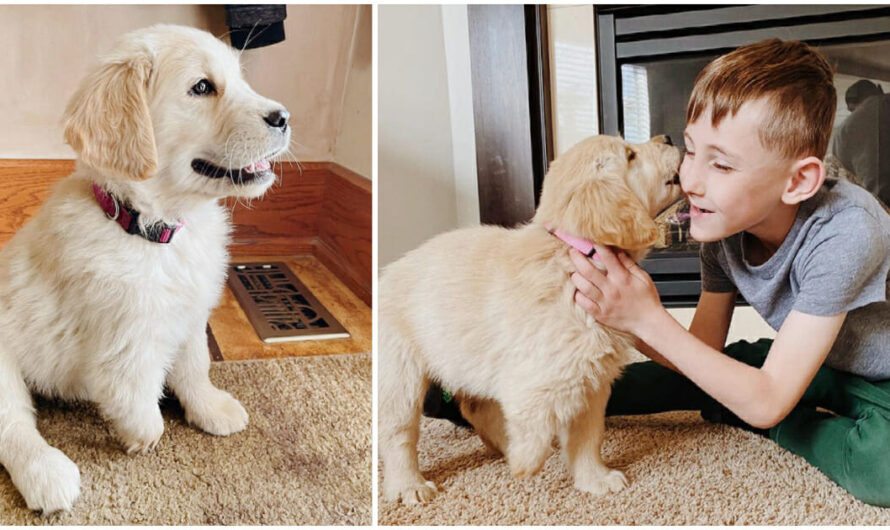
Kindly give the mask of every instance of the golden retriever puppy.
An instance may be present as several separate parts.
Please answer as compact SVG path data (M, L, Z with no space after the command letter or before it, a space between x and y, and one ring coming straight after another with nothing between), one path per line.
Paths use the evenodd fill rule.
M488 442L504 451L513 475L521 477L536 474L552 450L552 441L558 437L578 489L597 494L621 489L627 484L623 474L604 465L600 453L606 404L611 386L634 347L632 337L599 325L573 301L574 287L569 278L574 269L568 254L572 237L624 249L639 261L660 234L652 218L679 196L679 153L663 136L635 146L615 137L595 136L580 143L554 161L546 177L538 209L531 223L513 230L489 225L459 230L437 236L388 266L379 281L379 449L383 464L385 499L412 503L429 501L437 489L420 474L416 448L423 397L430 379L462 395L495 402L502 409L476 411L474 421L487 423ZM502 428L506 440L492 440Z
M290 136L287 111L278 103L256 94L242 78L237 52L208 33L190 28L160 25L127 34L78 89L65 112L65 139L79 155L75 172L58 184L39 212L0 252L0 460L30 509L46 512L70 509L80 490L79 468L60 451L48 445L37 430L30 392L63 398L94 401L128 452L145 452L155 447L165 429L158 403L166 384L180 400L190 423L211 434L226 435L245 429L249 419L242 405L228 393L215 387L208 378L209 358L205 328L211 311L220 297L227 269L230 221L220 197L260 197L276 179L268 160L287 148Z

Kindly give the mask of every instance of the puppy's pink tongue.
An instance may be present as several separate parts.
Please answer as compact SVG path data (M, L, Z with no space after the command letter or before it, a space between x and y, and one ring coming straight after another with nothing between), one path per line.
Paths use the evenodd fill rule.
M256 173L256 172L269 170L271 166L268 160L263 159L249 165L245 170L250 173Z
M690 220L691 216L688 212L677 212L667 217L667 223L674 225L682 225Z

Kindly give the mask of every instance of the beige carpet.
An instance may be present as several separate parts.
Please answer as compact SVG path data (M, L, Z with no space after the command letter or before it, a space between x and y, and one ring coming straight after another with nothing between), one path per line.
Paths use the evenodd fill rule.
M808 525L835 524L841 525L890 524L890 509L876 508L857 501L800 458L792 455L769 441L742 430L704 423L697 413L675 412L660 415L608 418L604 457L609 464L624 470L631 482L629 489L600 499L573 489L562 459L554 453L538 476L524 480L512 478L504 461L488 455L478 437L443 420L424 420L419 448L423 473L443 490L429 505L408 507L379 500L379 521L380 525L431 524L466 525L583 525L716 525L729 524Z
M228 437L212 437L185 424L182 411L175 402L165 404L166 431L155 453L130 457L124 453L92 406L38 401L39 427L48 442L66 453L81 468L82 494L71 513L42 517L31 514L5 472L0 467L0 524L112 524L194 525L219 524L367 525L371 523L371 355L362 354L270 360L214 363L210 374L215 383L241 400L251 417L247 430Z

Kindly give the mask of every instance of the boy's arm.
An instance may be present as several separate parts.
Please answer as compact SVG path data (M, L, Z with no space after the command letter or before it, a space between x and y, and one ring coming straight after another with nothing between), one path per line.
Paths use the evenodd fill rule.
M712 348L722 352L724 348L734 310L737 291L727 292L711 292L703 291L701 295L689 329L690 333Z
M712 348L721 351L724 347L735 305L736 292L712 292L702 291L689 329L690 333ZM639 351L654 361L676 372L680 371L667 359L643 340L637 338L636 346Z
M749 424L761 428L769 428L781 421L795 406L827 356L846 317L846 313L830 316L815 316L793 311L789 314L772 345L766 361L762 368L754 368L725 355L688 332L663 309L647 316L636 331L640 339L663 354L666 359L698 386Z
M661 305L654 285L646 273L623 253L617 256L610 249L594 245L608 272L602 273L577 251L569 251L577 270L571 277L577 289L575 300L599 322L633 334L657 351L698 386L749 424L762 428L772 427L784 418L797 403L828 354L846 317L846 312L828 316L816 316L794 311L789 313L773 344L763 368L755 368L729 357L683 328ZM698 325L705 326L709 318L701 311L703 319ZM713 333L710 340L716 340L717 334Z

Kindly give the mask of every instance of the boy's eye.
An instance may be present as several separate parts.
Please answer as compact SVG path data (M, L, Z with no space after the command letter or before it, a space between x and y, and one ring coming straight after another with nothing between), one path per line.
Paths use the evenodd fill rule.
M693 158L695 153L689 150L686 150L684 154L684 158L685 157Z
M712 164L713 167L719 171L725 172L730 171L734 168L721 164L717 162L716 162Z

